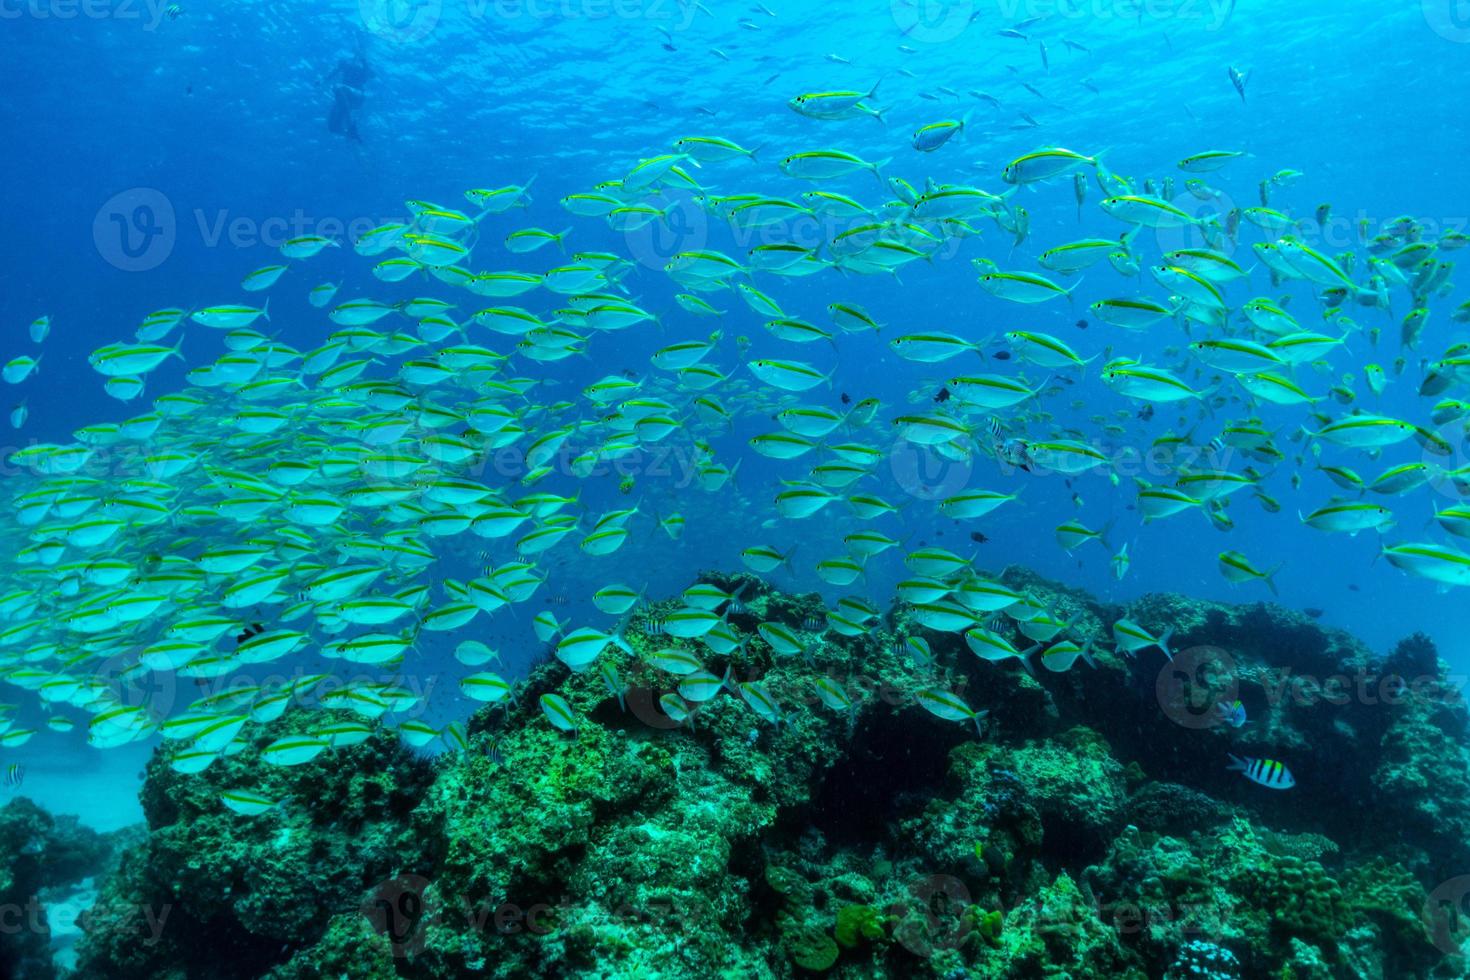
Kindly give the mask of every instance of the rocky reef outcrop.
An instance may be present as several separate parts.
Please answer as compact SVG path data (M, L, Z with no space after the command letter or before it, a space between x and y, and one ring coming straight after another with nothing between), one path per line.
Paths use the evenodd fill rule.
M1470 885L1470 767L1464 702L1429 641L1416 635L1381 657L1348 636L1274 605L1231 606L1160 594L1116 608L1017 570L1003 576L1091 643L1095 666L1080 660L1064 672L975 658L960 635L925 629L900 607L850 637L825 627L818 597L781 593L743 575L704 577L742 597L727 619L745 642L726 657L648 629L666 609L657 604L626 633L632 654L610 648L626 710L597 669L577 674L548 659L504 702L473 715L464 748L427 761L386 732L298 767L267 767L252 755L268 738L321 725L322 713L291 710L250 748L195 776L174 773L162 748L146 776L148 831L103 889L110 904L171 908L158 942L144 946L128 925L94 921L81 947L80 976L98 978L193 977L802 977L1333 978L1462 977L1460 904ZM671 645L694 651L717 676L730 666L732 688L701 703L660 701L679 683L646 655ZM1226 768L1229 754L1284 760L1297 778L1289 791L1259 786ZM1172 628L1172 661L1152 646L1129 656L1109 649L1111 625L1124 616L1157 635ZM939 690L988 713L981 727L924 710L918 692ZM249 818L219 806L219 792L244 785L285 804ZM776 622L808 640L802 653L776 652L756 627ZM545 694L564 696L578 722L570 732L552 727L539 704ZM774 705L758 713L734 683L756 681ZM1215 707L1240 700L1248 721L1235 728ZM926 640L930 656L915 657L909 637Z
M53 929L60 924L51 922L54 901L67 896L67 889L103 870L113 848L108 838L80 824L76 817L54 817L27 798L19 796L0 809L0 976L22 980L49 980L58 975L52 962L51 945Z

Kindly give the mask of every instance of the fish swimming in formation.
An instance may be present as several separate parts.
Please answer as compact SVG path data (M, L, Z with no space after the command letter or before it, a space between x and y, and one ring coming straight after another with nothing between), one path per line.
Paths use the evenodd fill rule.
M13 451L9 530L16 554L0 590L0 679L87 720L89 744L103 749L160 736L181 746L169 764L194 773L237 751L291 702L310 694L346 715L260 747L263 765L300 766L387 725L410 747L471 745L465 726L396 719L426 699L392 679L327 685L322 674L182 706L170 716L97 694L81 658L137 651L128 668L211 681L312 648L328 660L383 667L392 678L441 632L466 670L452 697L489 706L513 702L515 681L483 668L501 657L478 630L533 605L518 627L569 672L596 672L598 696L626 711L633 670L668 675L659 708L682 727L718 696L774 727L812 706L780 704L776 685L732 674L749 649L819 661L824 636L875 636L925 671L948 655L936 641L882 632L898 620L866 583L902 565L898 608L995 669L1070 671L1102 649L1062 613L976 567L975 547L1035 526L1042 502L1015 504L1022 482L1058 473L1080 513L1055 528L1057 546L1122 578L1149 568L1093 529L1096 494L1071 479L1127 488L1141 523L1207 521L1222 533L1277 513L1307 477L1371 499L1310 497L1298 520L1318 532L1388 534L1401 501L1437 480L1470 485L1435 426L1464 420L1470 348L1434 332L1470 320L1464 304L1445 312L1458 239L1409 216L1331 255L1314 247L1289 197L1301 171L1260 165L1243 149L1179 147L1129 177L1111 172L1102 149L1042 145L974 173L941 165L977 139L968 114L915 120L901 160L816 138L788 147L702 134L633 154L551 203L576 219L566 229L531 210L531 184L468 190L459 209L412 198L406 216L345 241L307 233L282 243L279 261L228 277L249 299L181 297L87 359L112 397L152 407ZM665 606L647 600L659 560L648 540L685 547L729 543L753 575L814 576L843 596L791 626L756 597L702 576ZM893 112L876 79L868 90L831 88L792 97L793 124L848 140L851 121ZM973 258L964 292L921 314L900 277L986 243L993 226L1013 252ZM1385 564L1443 586L1470 585L1470 557L1449 543L1380 540ZM689 467L674 509L645 472L598 479L623 462L674 446ZM898 497L882 481L913 476L917 455L996 481ZM985 712L936 681L913 695L918 711L983 732ZM1109 632L1119 653L1172 652L1172 626L1119 618ZM536 720L573 740L600 715L548 691ZM637 236L672 230L683 215L712 233L649 261ZM1371 400L1404 392L1413 350L1425 357L1426 413ZM1275 586L1274 573L1231 548L1216 558L1227 581ZM934 515L959 526L969 557L909 539ZM5 383L51 381L54 362L35 349L4 364ZM1270 789L1294 785L1280 762L1232 757L1232 768ZM239 816L265 816L286 803L240 787L218 801ZM858 701L845 686L821 677L810 683L821 710L853 715ZM300 264L362 260L359 275L306 287ZM999 352L968 309L983 302L1014 316ZM868 362L911 396L865 397L852 362ZM1075 209L1095 237L1029 247ZM1397 324L1403 362L1371 364L1365 347ZM91 478L88 464L137 450L139 473ZM1366 482L1352 468L1413 440L1427 461L1383 460ZM575 251L586 222L631 253ZM1470 538L1470 515L1436 510L1436 534ZM1139 445L1163 473L1123 484ZM1006 36L1037 45L1043 70L1062 69L1027 24ZM814 222L834 226L799 244L779 232ZM1181 417L1164 437L1140 431L1158 412ZM17 336L45 343L52 320L40 316ZM34 734L6 722L0 746L21 745ZM187 381L179 390L156 390L177 361ZM1246 724L1237 701L1216 709L1226 726ZM1143 339L1172 331L1187 339L1141 351ZM1227 75L1244 104L1249 76L1231 65ZM1208 561L1183 533L1170 551ZM595 380L563 372L562 363L596 365ZM925 366L950 361L966 368L929 378ZM634 657L629 630L658 641ZM747 447L767 471L739 472ZM749 237L721 252L724 226ZM657 333L644 353L619 339ZM518 460L511 476L492 464L504 451ZM596 580L567 586L567 563ZM4 776L12 790L25 778L18 762ZM498 767L504 742L483 748Z

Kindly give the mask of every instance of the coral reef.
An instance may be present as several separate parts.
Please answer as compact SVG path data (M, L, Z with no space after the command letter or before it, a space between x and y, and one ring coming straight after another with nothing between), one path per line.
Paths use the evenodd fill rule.
M430 766L407 752L393 734L381 729L360 745L339 748L309 766L279 767L260 762L258 748L283 735L300 733L332 713L295 711L264 727L253 745L195 775L180 774L169 767L172 743L166 743L149 762L142 797L148 832L143 842L125 854L117 872L109 878L80 945L77 976L111 980L165 976L180 969L190 976L261 976L286 950L318 942L332 913L361 909L369 888L384 877L435 859L432 843L416 836L408 818L429 786ZM221 805L220 792L245 787L282 803L264 814L246 818Z
M597 670L574 674L552 659L536 668L508 701L474 714L466 748L428 761L402 748L389 731L289 770L259 764L252 747L193 777L172 772L161 749L146 776L147 834L105 884L103 905L169 909L156 943L139 943L135 925L96 920L81 947L80 977L696 977L1165 977L1169 980L1463 976L1455 928L1425 917L1432 889L1470 867L1470 758L1464 742L1466 714L1429 642L1416 636L1382 659L1351 638L1272 605L1230 606L1165 594L1115 608L1015 569L1003 576L1098 646L1095 668L1080 662L1064 673L977 660L958 635L925 630L898 608L854 638L808 628L824 612L817 596L783 594L748 576L705 575L704 580L742 594L728 621L748 641L726 658L631 623L628 654L609 650L625 688L626 714ZM681 724L659 705L678 680L652 667L646 654L671 645L695 652L710 670L761 683L778 707L765 718L732 691L695 705ZM1130 657L1103 648L1123 615L1151 631L1176 630L1172 664L1154 647ZM1226 770L1227 753L1289 760L1298 784L1283 793ZM982 730L925 712L914 695L938 686L989 712ZM257 817L239 817L218 805L220 790L245 785L287 804ZM776 622L809 639L803 654L777 653L755 629ZM538 700L551 692L565 697L579 723L568 733L549 725ZM1233 729L1210 712L1221 697L1244 703L1250 723ZM271 737L319 723L321 714L293 708L272 727ZM853 706L841 711L816 696L817 677L843 687ZM918 663L901 642L912 635L929 641L933 662Z
M56 975L49 949L53 925L48 916L47 904L70 886L101 871L112 849L108 839L79 824L77 817L54 817L26 798L20 796L0 809L0 976L22 980L48 980Z

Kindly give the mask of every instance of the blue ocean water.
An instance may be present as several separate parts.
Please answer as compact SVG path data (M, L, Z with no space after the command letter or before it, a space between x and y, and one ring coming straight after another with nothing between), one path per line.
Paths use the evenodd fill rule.
M671 0L556 2L179 3L0 1L0 118L9 143L0 163L5 198L0 329L6 358L32 351L25 326L44 313L55 323L36 377L3 393L30 411L10 446L65 440L74 428L141 412L107 397L85 358L99 345L128 337L149 310L243 301L240 276L275 260L285 238L308 233L345 239L406 215L408 198L460 205L464 189L534 181L532 206L488 221L476 266L543 271L558 255L507 256L493 241L518 227L573 228L570 249L618 251L640 263L625 285L664 325L597 339L588 356L545 369L565 399L608 372L645 372L653 349L714 328L677 310L663 265L684 248L714 247L738 256L756 243L682 200L665 227L623 234L564 212L557 200L619 176L684 135L719 135L762 150L760 158L697 170L709 193L799 194L811 185L783 176L774 164L788 153L833 147L887 163L883 175L1004 189L998 175L1011 158L1045 144L1099 153L1115 174L1163 177L1185 155L1217 147L1251 154L1209 180L1240 208L1257 205L1258 181L1288 167L1305 174L1271 203L1299 218L1330 202L1325 251L1346 252L1406 213L1438 232L1463 229L1470 204L1462 187L1468 122L1444 95L1467 61L1470 22L1454 0L1397 5L1164 2L784 2L690 5ZM1382 647L1419 628L1462 668L1463 602L1377 558L1378 535L1321 535L1295 518L1337 491L1307 463L1291 490L1300 409L1265 409L1288 457L1262 484L1284 507L1269 515L1244 493L1231 505L1235 528L1223 533L1195 514L1140 527L1126 479L1000 476L989 459L955 465L902 445L889 454L883 493L904 506L890 534L907 544L942 544L994 570L1014 563L1117 600L1164 589L1232 601L1271 598L1261 584L1229 585L1216 570L1216 553L1231 548L1278 572L1279 598ZM888 329L798 351L772 338L734 295L723 296L721 367L738 369L737 335L749 336L751 356L806 357L836 376L813 400L878 397L891 408L958 371L896 359L886 342L901 332L943 329L975 340L1022 328L1057 334L1087 356L1104 352L1164 361L1178 330L1126 333L1091 319L1087 303L1152 287L1124 288L1105 264L1085 274L1074 301L1021 307L980 291L970 259L1031 271L1042 249L1085 236L1118 236L1121 226L1097 209L1094 183L1080 221L1069 180L1019 191L1032 225L1019 246L987 222L982 236L891 278L828 273L764 285L787 309L816 322L830 301L861 302ZM836 514L808 524L771 524L770 499L790 467L751 455L742 440L763 430L747 421L720 444L726 464L740 460L737 506L692 488L676 456L669 475L641 474L632 495L648 513L685 512L690 529L675 543L647 521L621 561L645 569L650 596L682 589L702 567L738 567L738 548L759 539L799 549L804 563L780 584L818 590L809 563L836 554L851 522ZM271 292L270 334L302 350L321 343L334 327L303 298L312 284L343 281L342 295L398 300L446 290L423 279L386 286L346 247L292 270ZM77 733L45 734L23 750L33 795L64 810L130 778L141 749L103 760ZM1132 418L1139 406L1104 389L1092 371L1047 406L1062 419L1127 410L1125 445L1247 414L1236 403L1209 414L1162 405L1149 423ZM1319 393L1348 368L1363 408L1422 419L1417 366L1457 338L1442 300L1403 374L1376 400L1339 356L1332 375L1302 374ZM968 485L1022 491L1021 501L983 522L984 544L934 510L932 499ZM806 120L785 105L798 92L873 87L886 120ZM335 66L359 53L372 69L357 116L360 143L327 130ZM549 593L574 618L610 573L571 554L551 557ZM1053 527L1073 515L1130 547L1131 568L1121 583L1096 545L1069 556L1053 542ZM177 360L148 377L147 398L182 387L184 370L222 352L218 335L191 328ZM1424 490L1399 500L1397 540L1435 538L1424 526L1447 498ZM497 620L488 633L521 668L544 654L524 618ZM919 125L969 114L966 132L934 154L915 153L908 141ZM1390 371L1398 352L1398 316L1348 312L1385 332L1373 356ZM874 561L868 592L881 599L903 571L893 554ZM589 509L620 506L616 476L586 487ZM889 197L867 173L831 185L868 201ZM132 801L120 794L92 813L101 824L131 820ZM1385 451L1382 466L1421 458L1412 441ZM1249 73L1243 100L1226 75L1230 65ZM465 706L435 703L441 721Z

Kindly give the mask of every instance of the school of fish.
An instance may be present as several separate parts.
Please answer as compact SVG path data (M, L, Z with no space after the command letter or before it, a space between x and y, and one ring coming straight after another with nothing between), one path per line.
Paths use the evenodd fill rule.
M279 262L245 274L240 297L197 298L147 314L133 335L89 355L110 396L137 403L153 370L221 340L224 353L188 366L188 388L154 397L148 412L14 452L1 531L12 559L0 571L0 682L39 700L57 731L83 724L98 749L158 736L179 743L172 766L194 773L239 749L252 730L306 698L354 717L267 746L265 762L298 765L390 724L410 746L465 747L464 726L398 721L422 696L394 682L329 683L333 668L273 686L226 682L293 654L396 671L425 632L457 638L464 699L497 704L516 686L488 669L499 656L476 631L512 605L534 609L560 551L607 573L592 600L604 620L574 624L540 609L526 627L572 671L598 670L620 700L619 664L633 653L621 630L644 607L646 587L616 556L634 530L697 537L697 515L586 508L578 483L670 438L696 447L695 493L737 498L759 532L740 555L748 572L806 571L850 595L801 633L775 622L742 636L724 613L740 597L698 582L649 630L670 640L651 659L677 689L659 703L676 722L726 691L774 725L788 712L759 680L738 681L720 660L756 641L782 656L809 656L817 634L879 631L894 600L927 629L958 634L979 660L1063 672L1094 655L1055 610L973 567L973 557L899 540L883 529L899 506L882 496L885 460L899 443L954 461L992 460L996 482L915 507L977 527L1016 499L1024 479L1099 473L1133 497L1140 521L1202 519L1228 531L1236 493L1255 497L1261 520L1297 520L1324 534L1387 533L1433 484L1470 492L1470 467L1449 467L1470 418L1470 343L1434 344L1470 317L1470 302L1452 306L1452 253L1470 240L1403 215L1332 255L1311 244L1331 212L1272 207L1301 175L1285 168L1262 175L1248 153L1194 146L1154 174L1114 174L1102 154L1044 145L1009 162L984 186L886 176L890 164L828 147L773 154L715 135L693 135L625 167L623 174L560 200L574 223L564 231L520 226L533 183L467 190L465 208L411 199L411 220L381 226L349 243L307 234L284 243ZM1015 307L1004 331L959 314L946 324L881 323L842 295L850 276L887 277L899 291L904 267L980 251L997 234L1005 261L973 255L974 288ZM570 251L580 221L631 234L665 221L676 207L763 239L743 255L702 248L668 254L659 275L618 253ZM276 317L325 317L335 328L322 346L300 351L267 330L269 304L325 250L346 247L360 255L377 281L433 287L409 300L340 299L334 282L276 299ZM877 330L915 385L908 405L829 404L843 335ZM1436 510L1437 536L1382 540L1377 551L1397 569L1444 586L1470 585L1470 504ZM567 398L554 384L560 362L613 349L622 331L661 331L648 370L611 373ZM796 94L787 105L812 122L813 143L883 111L878 88ZM1046 243L1028 260L1030 212L1091 207L1117 225L1113 236ZM217 690L163 715L118 688L159 673L209 681ZM1097 322L1081 347L1029 325L1042 305L1072 306L1085 276ZM1118 404L1083 427L1057 421L1068 383L1100 378ZM1217 563L1226 580L1270 587L1277 559L1225 549ZM1374 413L1376 394L1413 376L1427 404L1419 419ZM981 729L984 710L939 687L918 694L922 710ZM910 141L923 162L966 133L968 118L926 122ZM1111 627L1118 653L1170 652L1169 637L1124 619ZM761 496L735 479L746 446L788 472ZM829 507L848 512L841 537L793 551L803 522ZM1173 406L1187 432L1129 443L1135 414ZM1264 488L1273 475L1296 491L1315 468L1341 493L1283 504ZM1221 210L1218 182L1248 170L1261 204ZM894 560L906 570L895 596L866 596L865 567ZM784 309L761 286L781 278L814 277L803 309ZM1062 549L1107 547L1107 534L1070 520L1054 531ZM1267 759L1231 763L1263 786L1289 788L1290 771ZM736 306L752 311L769 336L728 339L720 325ZM1159 364L1122 355L1141 334L1177 336ZM222 804L250 816L278 804L244 787L222 795ZM436 570L455 546L477 555L478 575L455 579ZM554 693L541 699L547 723L569 732L584 722ZM19 355L3 366L4 381L20 385L39 370L41 356ZM0 712L0 747L30 740L11 706ZM830 710L851 711L850 693L822 679L814 693ZM1117 474L1144 453L1168 478L1130 481ZM779 241L796 225L832 230L818 245ZM1406 442L1420 447L1412 461L1387 464L1383 452ZM920 636L895 638L922 665L932 656ZM510 479L486 462L508 451L519 461ZM938 389L931 366L964 361ZM1119 579L1130 566L1126 545L1109 559ZM28 331L39 346L52 328L43 316ZM738 442L731 430L754 421L763 431ZM1237 728L1245 719L1238 702L1221 716Z

